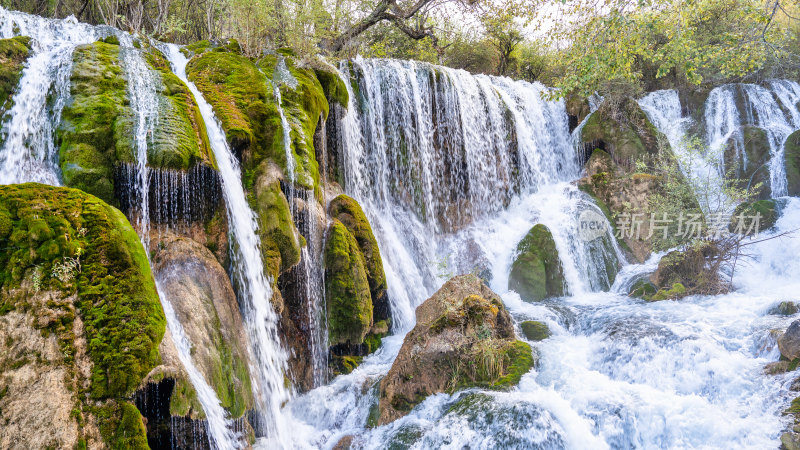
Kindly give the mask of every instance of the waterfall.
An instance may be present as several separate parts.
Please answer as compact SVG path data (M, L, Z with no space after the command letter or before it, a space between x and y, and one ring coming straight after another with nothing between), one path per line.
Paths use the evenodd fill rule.
M287 357L279 342L276 315L271 306L272 289L263 266L255 216L248 203L241 180L239 164L229 147L222 129L213 112L211 105L207 103L199 90L186 76L187 59L176 45L165 45L165 53L172 66L174 73L187 85L194 96L206 126L210 144L218 164L227 211L231 237L233 269L241 290L239 296L250 340L251 354L251 374L256 378L253 384L263 428L262 432L277 445L287 446L281 410L282 404L290 398L290 392L284 385Z
M384 259L395 330L408 330L414 323L413 309L444 281L436 267L447 266L446 273L488 270L495 260L509 265L516 245L535 223L544 223L553 233L571 293L603 289L611 283L587 244L578 239L576 221L580 213L595 206L569 182L581 174L568 129L568 120L563 101L545 101L542 96L548 91L543 85L485 76L409 61L358 59L340 64L340 73L350 93L348 109L338 122L339 154L345 191L359 201L373 226ZM503 251L485 239L498 228L498 215L519 227L503 236ZM498 267L492 287L506 291L507 273Z
M794 131L800 128L800 85L793 81L785 80L772 80L765 86L750 84L726 85L712 89L705 106L705 124L707 132L706 141L711 150L719 153L721 158L728 141L732 139L736 155L742 165L746 167L749 162L745 149L743 126L754 126L763 130L766 134L769 151L769 184L773 198L787 195L786 176L784 162L784 145L787 137ZM724 174L724 163L720 160L720 171Z
M70 79L73 51L78 45L91 43L104 36L112 34L112 28L94 27L79 22L73 17L62 20L47 19L22 13L9 11L0 7L0 38L8 38L18 35L31 37L32 51L26 63L16 92L13 98L14 105L2 117L4 143L0 144L0 185L32 181L53 185L60 185L59 171L57 167L58 150L55 145L55 131L59 124L62 110L70 94Z

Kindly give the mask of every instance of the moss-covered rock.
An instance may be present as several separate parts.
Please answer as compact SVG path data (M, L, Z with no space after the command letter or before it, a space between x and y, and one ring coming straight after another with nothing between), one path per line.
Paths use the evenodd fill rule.
M787 187L788 195L793 196L800 196L800 131L796 131L786 138L784 146L784 160L787 179Z
M200 162L211 167L216 167L213 153L210 148L203 119L193 96L188 88L172 71L169 63L160 51L149 46L144 52L148 64L154 71L158 101L158 125L150 139L148 149L148 166L164 169L187 170Z
M646 300L651 301L671 299L678 299L690 295L714 295L724 292L727 285L720 280L718 269L714 263L718 256L719 251L713 242L701 241L683 250L676 250L669 253L660 260L656 271L650 276L650 280L658 291L651 295L646 294L641 297Z
M30 52L30 38L26 37L17 37L9 39L0 39L0 118L10 108L13 102L11 97L16 90L21 77L24 64Z
M500 298L495 294L474 275L464 275L452 279L416 309L417 324L407 336L391 368L380 384L380 413L379 424L385 424L405 415L428 395L474 387L493 389L507 389L518 383L520 379L536 363L530 345L515 339L513 323Z
M328 231L328 236L324 252L325 280L329 341L330 345L344 344L353 345L363 343L364 339L373 323L373 310L364 259L361 253L356 240L347 228L335 218Z
M346 108L349 101L349 93L345 84L339 75L335 71L322 68L316 68L314 71L316 76L322 87L326 97L329 103L337 103L341 106Z
M632 163L648 155L655 155L658 151L658 141L664 137L650 121L633 98L625 98L615 111L608 102L604 102L588 119L581 132L582 141L588 143L594 143L594 146L602 149L609 153L616 160Z
M147 448L141 417L135 407L127 401L146 375L160 360L158 348L165 330L165 319L157 294L147 258L136 234L122 213L95 197L74 189L53 187L29 183L0 187L0 208L12 224L10 232L0 238L0 285L5 313L1 319L9 322L0 327L0 333L10 333L2 341L20 351L0 352L4 355L35 354L21 347L31 336L18 341L20 330L36 329L38 334L58 347L58 355L46 358L51 369L55 366L60 370L67 394L46 378L46 373L23 379L23 385L12 384L8 391L14 394L2 398L4 415L12 410L8 402L20 402L28 411L32 400L22 386L31 386L53 395L54 408L68 408L67 414L48 416L49 422L26 431L45 435L48 426L61 427L64 423L56 417L66 417L77 431L64 438L77 442L60 442L55 447L71 447L81 441L103 441L106 445L139 448ZM28 362L9 364L3 360L0 371L13 370ZM65 404L56 399L57 394L72 399ZM60 430L52 435L66 436Z
M132 137L132 114L127 99L126 82L120 60L120 46L99 41L77 47L73 54L73 64L71 77L70 98L64 108L57 133L60 149L60 165L65 184L92 194L111 204L115 204L114 187L114 165L117 160L133 162L134 156Z
M536 224L528 233L517 246L517 255L512 265L509 280L509 289L516 291L524 301L532 302L551 297L564 295L564 286L565 282L562 268L551 232L543 224Z
M769 161L771 157L769 139L765 130L754 126L746 125L742 127L742 140L740 141L733 137L728 140L723 155L725 170L733 179L741 180L741 188L753 187L759 183L763 184L757 193L758 198L765 199L771 197Z
M768 200L759 200L751 202L745 202L737 206L731 217L731 222L729 225L729 231L733 233L752 234L763 232L773 227L777 221L780 215L781 206L776 200L770 199Z
M654 284L646 278L641 278L634 283L630 290L628 295L632 297L643 298L650 298L657 290Z
M549 328L545 323L538 321L523 321L520 325L522 332L526 339L533 341L539 341L543 340L547 338L551 335Z
M266 158L277 164L286 173L287 164L280 116L275 102L274 87L274 73L282 58L288 72L296 84L279 83L282 97L282 108L291 127L291 149L294 160L295 174L286 177L294 179L299 186L319 192L319 170L314 151L314 134L320 118L325 119L328 113L328 104L322 87L313 70L298 67L292 58L275 55L269 55L254 61L222 46L211 51L203 51L193 58L187 66L187 74L212 106L224 129L228 140L235 152L241 155L246 188L248 186L248 173L256 169ZM192 47L193 51L197 52L202 49Z
M279 168L273 164L268 165L268 161L264 161L257 171L256 178L252 191L252 203L257 216L259 226L258 231L261 241L261 245L266 268L276 281L279 274L294 266L300 261L301 251L301 241L293 221L290 207L286 198L281 189L280 179L281 175Z
M371 296L375 312L375 322L388 319L391 317L387 295L387 284L379 248L376 240L366 216L358 203L352 198L342 194L335 198L329 205L329 212L330 216L339 220L351 233L356 239L360 251L364 258Z

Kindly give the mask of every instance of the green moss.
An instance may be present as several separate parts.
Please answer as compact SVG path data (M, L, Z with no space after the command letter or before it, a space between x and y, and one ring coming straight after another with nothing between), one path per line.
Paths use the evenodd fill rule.
M791 403L789 408L787 408L784 412L784 414L796 414L794 415L800 414L800 397L796 397L798 398L793 399Z
M99 430L106 444L112 449L149 449L146 434L146 429L139 411L134 405L126 401L110 402L104 406L91 408L92 413L99 419L98 424Z
M757 232L763 232L774 226L779 217L779 209L775 200L769 199L743 203L737 206L731 217L731 222L728 229L732 232L740 232L744 233L752 228L751 234ZM738 230L740 223L741 218L741 229Z
M127 105L126 82L119 58L119 46L100 42L77 47L73 54L73 63L71 79L71 97L64 109L57 133L60 150L60 165L65 184L97 196L108 203L114 204L114 165L116 161L133 162L135 158L132 140L132 113Z
M784 155L784 161L787 180L787 187L788 195L793 196L800 196L800 131L795 131L785 140Z
M380 412L379 403L375 401L370 407L368 415L366 424L366 428L375 428L379 425Z
M330 362L334 375L349 374L363 361L363 357L359 356L354 356L344 355L346 356L332 355Z
M505 375L496 380L491 387L501 389L506 389L518 385L522 376L531 370L535 363L531 347L527 343L520 341L515 341L506 350L507 357L510 361L510 365L508 365L505 371Z
M301 251L301 244L292 219L289 204L280 187L280 182L266 174L266 169L261 167L254 186L254 202L253 206L258 219L262 250L267 269L273 277L273 280L277 280L279 274L295 265L300 261Z
M652 301L658 301L670 299L680 298L686 293L686 289L683 284L676 282L668 289L664 288L661 289L650 297L645 300Z
M205 125L195 100L190 90L172 71L169 63L160 51L149 46L145 53L149 66L159 73L158 94L158 113L159 121L148 147L148 164L153 167L181 170L186 170L201 162L216 169L216 163L208 141Z
M545 323L537 321L524 321L520 324L522 331L523 335L530 341L539 341L543 340L547 338L551 335L549 328Z
M158 347L165 330L165 319L156 293L147 258L136 234L122 213L92 196L73 189L51 187L32 183L0 187L0 204L9 213L14 228L9 237L0 239L0 274L3 290L19 287L25 279L40 271L42 290L51 289L77 294L76 305L84 323L88 353L93 363L90 390L91 397L97 399L126 397L133 392L147 373L160 362ZM70 275L61 279L54 275L55 269L71 261L79 261L80 265L64 271Z
M26 37L17 37L9 39L0 39L0 118L12 105L12 95L16 89L22 74L23 68L30 51L29 44L30 38Z
M349 96L346 85L336 72L320 69L315 70L316 77L319 81L327 98L330 103L335 102L346 108L348 106Z
M552 235L548 229L543 224L536 224L517 246L517 256L513 263L509 279L509 289L516 291L524 301L538 301L548 297L564 295L564 275Z
M201 419L205 417L204 412L197 398L197 394L189 381L182 378L177 378L170 398L170 403L169 407L170 415L178 417L194 417Z
M649 154L654 155L658 150L658 137L660 133L633 99L628 98L622 101L619 113L610 111L606 102L587 119L581 134L583 142L594 142L601 141L605 144L607 149L617 160L635 162ZM625 118L622 122L615 119L615 115Z
M335 218L328 232L324 255L325 273L325 282L329 337L329 345L344 344L356 345L362 343L372 324L373 309L369 293L369 287L363 257L360 252L356 240L345 226Z
M628 295L631 297L643 298L648 298L655 294L657 290L655 286L650 281L645 278L642 278L635 282L630 291Z
M386 294L387 284L379 248L367 218L359 204L352 198L342 194L335 198L329 205L329 214L343 223L356 239L360 251L364 258L372 298L375 303Z

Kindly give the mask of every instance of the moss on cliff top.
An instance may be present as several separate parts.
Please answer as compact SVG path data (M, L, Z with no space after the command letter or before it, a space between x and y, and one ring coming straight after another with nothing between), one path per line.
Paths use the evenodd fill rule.
M128 103L125 79L119 57L119 46L102 42L78 46L73 55L73 65L71 79L71 97L63 111L57 134L60 145L60 165L65 184L97 196L108 203L115 204L113 174L115 161L134 162L134 154L131 136L131 113Z
M0 39L0 116L12 106L11 98L12 94L16 89L21 76L24 64L30 52L29 44L30 38L26 37L17 37L9 39Z

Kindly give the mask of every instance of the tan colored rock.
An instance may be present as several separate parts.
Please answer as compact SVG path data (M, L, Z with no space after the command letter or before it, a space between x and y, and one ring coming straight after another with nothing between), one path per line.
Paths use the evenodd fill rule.
M380 416L377 424L386 424L405 415L428 395L476 386L494 389L502 389L515 385L521 376L529 370L534 362L529 345L515 339L513 323L500 298L474 275L464 275L453 278L416 309L417 326L406 336L398 355L391 368L380 384Z

